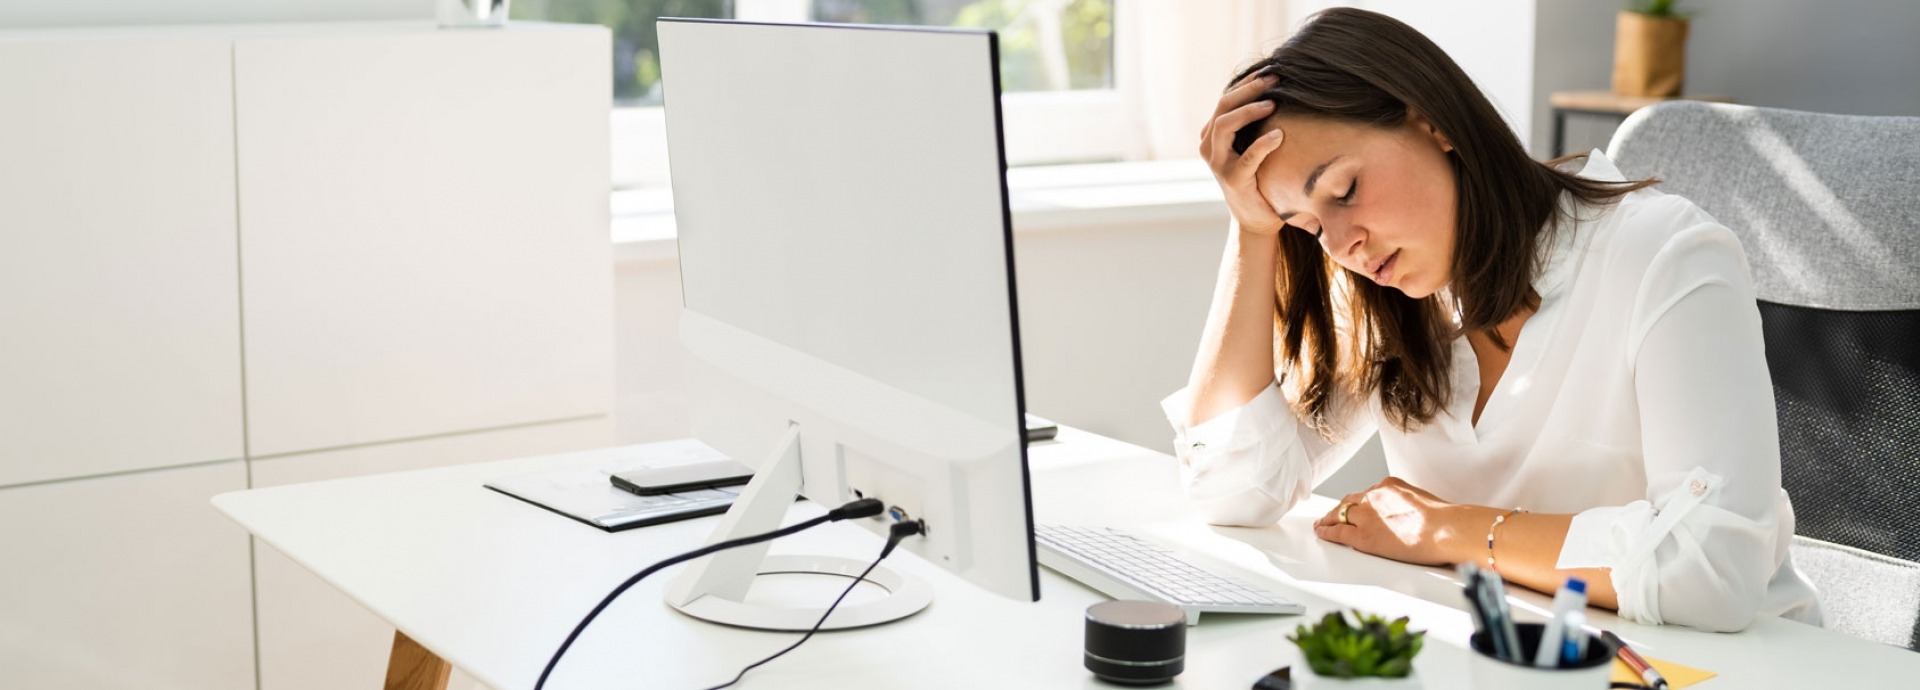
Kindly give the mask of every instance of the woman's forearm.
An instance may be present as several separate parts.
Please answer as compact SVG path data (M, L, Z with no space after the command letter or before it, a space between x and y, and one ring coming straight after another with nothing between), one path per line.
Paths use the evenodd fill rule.
M1497 569L1505 581L1551 595L1563 586L1568 577L1578 577L1585 581L1589 605L1610 609L1619 608L1609 569L1559 569L1555 567L1574 515L1518 513L1501 522L1495 535L1493 552ZM1458 527L1448 532L1454 536L1448 549L1454 562L1470 562L1485 567L1488 555L1486 536L1495 519L1508 511L1482 506L1459 506Z
M1274 234L1243 232L1236 226L1229 235L1211 307L1189 383L1192 405L1187 424L1199 424L1252 399L1274 380L1274 352L1275 285L1278 239Z

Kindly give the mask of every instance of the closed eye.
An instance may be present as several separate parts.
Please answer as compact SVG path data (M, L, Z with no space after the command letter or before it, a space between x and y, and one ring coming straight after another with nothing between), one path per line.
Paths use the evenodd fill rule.
M1350 185L1347 193L1337 199L1341 204L1346 205L1351 204L1354 197L1357 192L1357 177Z

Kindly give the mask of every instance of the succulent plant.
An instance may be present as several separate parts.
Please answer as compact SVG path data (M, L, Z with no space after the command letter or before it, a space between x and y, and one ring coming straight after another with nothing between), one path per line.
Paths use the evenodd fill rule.
M1337 611L1329 613L1313 626L1301 625L1288 639L1298 645L1313 673L1326 677L1349 678L1377 677L1398 678L1407 676L1412 671L1412 661L1422 647L1425 632L1407 632L1409 619L1404 617L1391 621L1356 610L1352 612L1355 622L1350 622L1344 612Z
M1683 18L1687 16L1676 9L1677 0L1633 0L1628 7L1628 11L1655 17L1664 17Z

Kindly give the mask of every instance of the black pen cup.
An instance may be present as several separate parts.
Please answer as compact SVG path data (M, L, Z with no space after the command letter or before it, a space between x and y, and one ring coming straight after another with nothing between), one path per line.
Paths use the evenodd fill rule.
M1475 632L1470 639L1471 650L1470 671L1474 689L1485 690L1602 690L1610 688L1613 662L1617 649L1597 635L1587 634L1586 654L1576 663L1554 668L1537 667L1531 664L1546 629L1543 623L1519 623L1515 625L1524 662L1520 663L1495 657L1491 637L1484 631Z

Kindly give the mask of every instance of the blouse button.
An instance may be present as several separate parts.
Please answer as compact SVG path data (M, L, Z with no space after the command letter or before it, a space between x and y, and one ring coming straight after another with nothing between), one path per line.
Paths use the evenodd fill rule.
M1698 497L1704 495L1708 488L1707 482L1701 478L1696 478L1691 481L1689 489L1693 496Z

